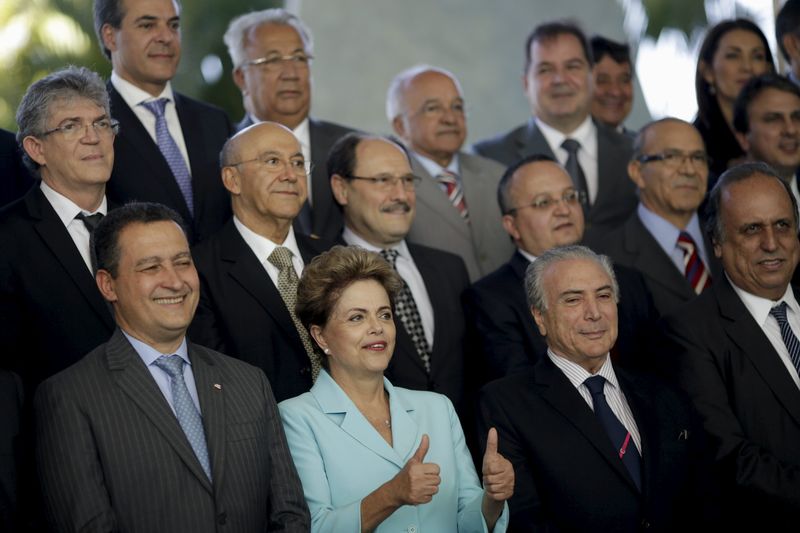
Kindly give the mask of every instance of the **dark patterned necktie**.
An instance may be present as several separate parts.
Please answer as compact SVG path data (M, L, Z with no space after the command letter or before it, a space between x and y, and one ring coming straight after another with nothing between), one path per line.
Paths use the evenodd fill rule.
M777 306L773 307L769 312L776 320L780 328L781 336L789 354L792 362L800 375L800 342L791 330L787 317L787 306L786 302L782 302Z
M588 187L585 175L578 159L577 154L582 145L575 139L567 138L562 142L561 147L568 152L568 157L564 167L572 179L574 187L585 195L586 201L583 205L585 215L590 204Z
M705 266L697 251L696 243L687 232L681 232L676 245L684 251L684 275L696 294L700 294L706 288L711 285L711 277L709 271Z
M462 186L456 174L444 168L441 173L435 177L437 181L443 186L450 202L458 211L462 218L469 220L468 210L464 196Z
M411 338L418 354L422 361L427 373L430 373L430 364L431 350L426 339L424 330L417 306L410 289L406 282L403 279L403 286L395 300L395 310L400 319L403 326ZM391 250L383 249L380 253L396 271L396 260L398 256L397 250Z

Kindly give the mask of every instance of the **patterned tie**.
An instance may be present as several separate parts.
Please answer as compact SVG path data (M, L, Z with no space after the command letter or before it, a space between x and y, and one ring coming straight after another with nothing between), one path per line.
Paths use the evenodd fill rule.
M636 486L641 492L641 457L628 431L615 415L606 400L604 393L605 378L597 375L583 381L592 397L594 412L605 429L616 451L620 454L620 458L630 474Z
M285 247L280 246L275 248L268 258L268 261L279 269L278 282L278 290L286 306L310 361L312 372L312 381L316 380L321 368L321 363L316 353L311 339L308 332L296 315L295 309L297 297L298 279L292 263L292 251Z
M589 206L589 193L586 178L578 159L577 154L582 145L576 140L568 138L562 142L561 147L568 152L568 157L565 165L565 169L572 179L573 184L577 191L583 192L586 198L586 202L583 206L585 215Z
M430 364L431 350L428 344L418 309L410 289L406 282L403 279L403 286L395 300L395 310L401 321L405 329L411 338L418 354L422 361L427 373L430 373ZM396 260L398 256L398 250L383 249L380 253L392 267L396 271Z
M183 370L184 360L178 355L160 356L154 363L170 376L170 385L174 409L179 423L204 471L210 480L212 480L210 464L201 416L191 397L184 379Z
M800 375L800 342L791 330L787 317L787 306L786 302L782 302L770 310L770 314L775 318L778 323L783 341L788 351L791 360Z
M164 113L168 98L162 98L147 102L140 103L156 117L156 135L158 147L169 166L183 196L189 211L193 216L193 192L190 172L177 144L168 129Z
M706 288L711 285L712 280L709 272L703 263L697 252L697 248L694 239L686 232L681 232L676 245L684 251L684 275L696 294L700 294Z
M451 203L458 211L462 218L469 222L468 210L460 181L456 174L446 169L442 169L442 173L436 176L437 182L442 185Z
M75 219L81 220L87 229L90 235L94 232L95 228L98 226L104 215L101 213L97 213L90 215L86 215L81 212L76 215Z

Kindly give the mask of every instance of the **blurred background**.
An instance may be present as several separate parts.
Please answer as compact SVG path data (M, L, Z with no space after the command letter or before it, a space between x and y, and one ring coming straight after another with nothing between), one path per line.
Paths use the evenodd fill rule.
M471 142L526 121L530 112L522 90L524 41L529 31L541 21L568 17L577 20L589 36L595 33L631 44L636 70L635 107L626 124L634 130L653 117L672 115L691 120L695 113L694 78L696 55L706 27L728 17L743 16L753 19L768 37L777 63L779 59L774 38L774 16L783 0L560 0L556 3L551 0L431 0L423 2L398 2L394 0L294 0L279 2L240 0L184 0L182 13L183 57L173 86L182 93L222 106L234 122L243 115L239 93L231 79L231 64L221 38L231 18L246 11L282 6L300 15L313 31L315 46L313 72L313 115L378 133L390 131L384 112L385 91L391 78L402 69L422 62L450 69L462 82L468 106ZM0 127L15 131L14 110L29 84L47 73L68 64L84 65L97 71L105 78L110 74L110 64L101 54L92 26L92 0L0 0Z

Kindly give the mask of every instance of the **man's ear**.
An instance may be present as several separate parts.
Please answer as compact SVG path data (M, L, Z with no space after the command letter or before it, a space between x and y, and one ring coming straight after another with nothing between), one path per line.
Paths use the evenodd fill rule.
M739 143L742 149L745 153L749 155L751 146L750 145L749 138L747 133L742 133L737 131L735 133L735 137Z
M392 121L393 131L402 139L406 139L407 128L405 122L403 115L397 115Z
M531 311L532 315L541 335L546 338L547 332L546 325L545 325L542 312L535 308L531 307Z
M504 214L501 219L503 227L515 242L521 241L521 236L517 228L515 218L509 214Z
M30 158L41 166L46 165L46 160L43 143L40 139L32 136L26 136L22 142L22 147Z
M242 67L238 67L233 70L232 75L233 80L237 87L239 88L243 95L246 95L246 87L244 77L244 73Z
M102 39L103 44L109 51L113 52L117 50L116 35L116 29L106 22L101 28L100 32Z
M641 162L635 160L631 160L628 164L627 168L628 172L629 179L640 189L645 189L645 184L643 177L642 179L641 170Z
M343 177L338 174L334 174L330 179L331 188L336 201L339 205L344 206L348 204L348 188Z
M241 193L241 178L237 169L232 166L224 166L221 171L223 185L231 194L238 195Z
M113 302L117 301L117 297L115 289L115 283L113 278L108 270L100 269L96 272L95 277L96 283L101 294L108 302Z

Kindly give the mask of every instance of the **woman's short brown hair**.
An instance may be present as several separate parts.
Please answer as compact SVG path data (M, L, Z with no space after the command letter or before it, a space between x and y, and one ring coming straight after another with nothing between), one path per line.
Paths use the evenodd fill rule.
M343 291L354 282L364 280L373 280L379 283L386 291L393 306L396 295L403 286L403 282L392 267L379 254L365 250L356 246L337 246L313 259L304 270L298 286L297 302L295 310L300 321L308 330L313 325L324 326Z

